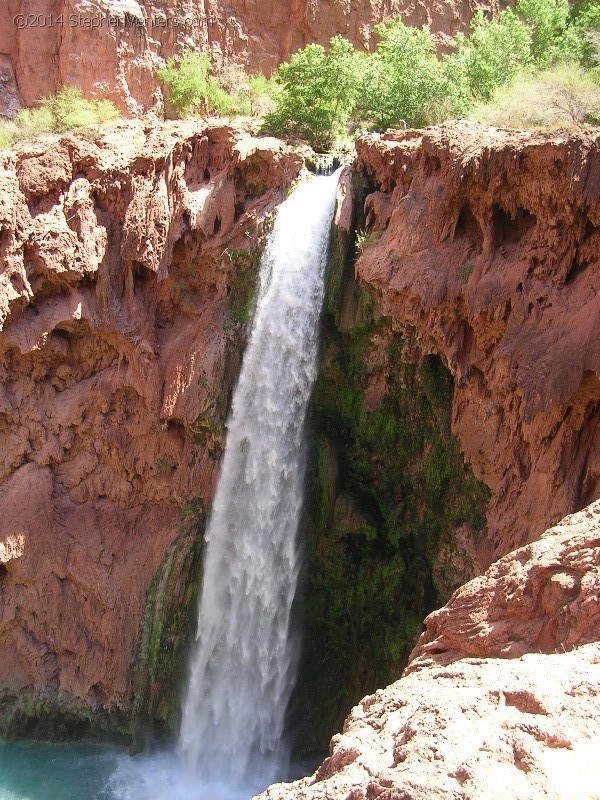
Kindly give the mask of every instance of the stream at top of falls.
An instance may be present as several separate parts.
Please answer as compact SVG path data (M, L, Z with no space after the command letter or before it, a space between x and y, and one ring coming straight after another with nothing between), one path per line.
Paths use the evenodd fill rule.
M297 536L303 497L305 451L304 424L311 389L316 377L319 321L324 293L324 275L339 172L329 177L315 177L300 184L281 205L261 260L256 307L227 426L225 449L207 531L197 629L182 707L182 723L178 742L173 750L130 757L114 748L91 745L45 745L0 743L0 800L193 800L246 800L276 780L290 778L289 754L284 739L284 716L296 676L299 642L289 623L302 556Z

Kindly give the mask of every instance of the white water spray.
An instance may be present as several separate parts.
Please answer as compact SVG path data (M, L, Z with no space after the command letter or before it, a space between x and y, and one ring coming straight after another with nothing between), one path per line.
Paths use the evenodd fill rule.
M318 177L300 185L281 206L261 263L258 300L252 328L232 406L222 467L207 533L196 643L184 707L179 746L185 768L205 784L227 782L232 788L265 786L276 777L286 761L281 742L285 712L295 677L296 648L290 632L290 615L300 564L296 537L302 501L303 479L303 429L308 400L316 374L319 317L324 293L324 271L338 176Z

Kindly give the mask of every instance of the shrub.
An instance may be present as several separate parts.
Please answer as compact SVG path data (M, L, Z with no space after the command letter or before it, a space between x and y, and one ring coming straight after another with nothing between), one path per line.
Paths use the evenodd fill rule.
M581 42L580 56L582 65L588 68L597 67L600 62L600 4L595 0L580 0L571 8L572 22L572 27L577 33Z
M168 88L168 102L173 108L178 116L185 117L201 111L207 113L213 112L225 116L244 115L252 113L251 97L257 84L255 78L249 78L239 67L233 66L227 67L218 78L210 75L210 60L208 55L200 55L192 50L186 50L178 60L169 59L165 67L158 72L158 77Z
M41 113L46 112L46 119L52 120L50 129L60 132L91 124L97 123L101 117L105 120L110 108L114 109L114 116L118 115L115 108L107 101L94 102L86 100L82 95L81 90L75 87L65 87L55 95L40 99Z
M506 9L495 19L487 20L482 11L477 11L473 18L471 35L468 39L460 33L456 38L457 48L455 53L447 57L444 63L447 80L450 84L457 83L454 91L459 103L468 104L471 98L482 100L489 100L496 89L511 82L522 69L529 64L531 57L531 35L528 29L512 10Z
M265 131L277 134L299 135L307 139L315 149L326 150L332 145L336 137L341 134L354 106L359 87L358 62L360 58L349 42L338 35L331 39L328 53L321 45L312 44L293 55L290 61L280 66L275 76L275 95L276 109L267 115L265 122Z
M13 145L14 141L14 129L10 121L4 120L0 120L0 149L4 149L9 148Z
M507 127L521 129L563 127L580 127L586 124L598 124L600 120L600 85L588 74L578 67L562 65L531 76L497 93L491 102L477 106L471 116L479 121L499 127Z
M256 116L264 116L274 110L275 106L273 95L273 82L260 73L250 76L248 83L248 94L250 106L250 113Z
M427 106L447 93L441 65L436 56L434 43L428 28L417 29L406 26L399 17L386 23L376 25L375 30L380 39L374 54L365 61L360 95L363 99L363 116L377 127L382 128L397 126L403 123L409 126L418 126L428 122Z
M581 44L583 40L569 24L570 7L568 0L519 0L517 7L517 13L526 22L531 33L531 56L537 67L544 68L563 61L579 61L581 57Z
M180 116L187 116L192 114L201 104L206 99L208 75L211 61L207 55L199 55L192 50L186 50L178 60L171 58L167 60L165 67L158 71L158 77L169 89L169 102Z
M101 123L117 118L120 114L109 100L85 100L80 89L73 87L64 87L57 94L42 98L38 108L21 110L12 120L0 123L0 147L9 147L18 141L51 132L63 132L87 125Z

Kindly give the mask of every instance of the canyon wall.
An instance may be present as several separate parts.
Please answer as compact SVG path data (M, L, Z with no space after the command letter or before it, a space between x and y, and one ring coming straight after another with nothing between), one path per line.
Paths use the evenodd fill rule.
M434 2L398 0L361 0L351 3L334 0L285 0L281 3L231 0L226 6L213 0L184 0L175 4L166 0L120 0L110 3L105 0L7 0L0 9L0 115L13 112L21 102L28 107L41 97L55 92L63 85L79 86L87 97L111 99L124 113L138 115L153 107L160 112L163 102L155 74L168 58L191 46L210 53L217 68L235 62L249 71L270 73L294 52L312 42L326 45L331 37L339 33L359 47L370 48L373 44L373 25L400 13L406 23L419 27L428 23L443 47L458 30L466 30L475 8L496 9L497 0Z
M600 495L600 297L596 289L600 278L600 139L593 131L579 135L502 132L464 121L429 129L367 136L358 141L355 168L362 177L367 238L356 264L357 279L374 292L380 312L405 332L405 354L439 353L453 374L452 430L476 476L492 489L486 536L473 544L480 570L509 551L537 538L543 530L566 514L583 508Z
M103 729L130 734L132 721L154 719L172 731L177 725L177 701L201 561L201 530L214 488L230 391L236 375L256 277L256 260L271 212L302 168L302 155L274 139L258 139L240 128L192 121L151 126L127 121L83 137L47 137L2 154L0 177L0 344L2 383L0 402L0 732L60 736ZM459 121L423 131L392 132L359 139L355 165L343 172L328 275L321 365L310 412L311 458L304 528L307 554L298 610L305 637L305 656L291 714L311 723L298 749L318 749L362 695L396 679L407 662L424 616L447 601L454 590L511 550L535 540L546 527L598 497L600 403L597 281L600 228L598 141L594 135L510 134Z
M306 507L306 575L302 593L304 656L292 714L300 722L299 747L318 750L343 719L343 710L368 693L395 680L404 668L424 616L447 601L453 591L506 553L534 539L564 515L580 509L600 496L600 303L596 288L600 275L599 141L597 135L506 133L463 121L421 131L393 132L359 139L355 164L343 171L325 303L321 367L311 406L312 463Z
M393 681L403 670L424 616L447 601L453 591L509 551L537 538L546 527L600 495L600 352L597 337L600 321L600 304L596 288L600 276L597 186L599 166L598 137L506 133L458 121L433 129L366 136L358 141L356 163L343 172L325 305L321 367L311 406L312 466L307 496L306 573L302 598L305 650L292 714L301 722L298 747L318 750L343 718L343 709L375 689Z
M174 712L167 693L177 692L172 671L186 664L181 649L189 635L204 511L212 497L222 445L225 418L256 280L256 255L270 214L302 167L303 158L276 139L257 139L242 130L194 121L152 129L126 122L89 138L51 137L0 155L0 375L0 731L59 737L105 727L127 733L133 711L164 719Z

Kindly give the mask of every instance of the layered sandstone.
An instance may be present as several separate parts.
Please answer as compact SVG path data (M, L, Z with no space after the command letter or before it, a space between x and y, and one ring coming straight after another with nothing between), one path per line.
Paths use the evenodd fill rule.
M266 800L366 800L373 797L382 800L459 800L465 798L596 800L600 783L600 769L595 755L600 744L597 722L600 712L600 501L545 532L541 539L500 559L485 574L460 588L444 608L431 615L403 678L357 704L344 724L343 732L332 739L328 758L313 776L289 785L277 784L260 796Z
M0 57L6 57L0 64L0 115L14 111L22 100L26 106L66 85L79 86L88 97L108 98L128 114L139 114L151 108L161 109L162 99L155 75L166 59L191 46L210 53L217 68L235 62L250 71L270 73L293 53L312 41L326 46L332 36L340 33L359 47L370 48L373 43L373 25L400 12L405 22L414 26L429 25L443 45L458 31L467 29L475 7L496 8L496 0L435 2L399 0L362 0L353 4L330 0L294 0L250 3L234 0L225 6L213 0L186 0L176 3L163 0L43 0L9 0L0 6Z
M302 166L302 158L277 140L256 138L242 130L194 121L155 128L123 123L86 138L51 137L0 156L0 375L0 704L3 732L14 708L30 704L22 713L35 716L44 701L76 709L129 709L136 677L131 662L137 646L150 647L141 625L147 591L176 538L201 516L212 495L222 445L224 417L239 358L244 321L255 277L254 251L268 216ZM152 616L160 617L159 592L154 594Z
M537 538L543 530L566 514L581 509L600 495L600 296L596 290L600 276L600 140L594 132L579 135L502 132L464 121L429 129L367 136L358 141L355 168L364 181L366 226L370 236L355 267L358 278L376 294L379 309L405 334L405 355L409 358L437 352L444 358L455 380L451 426L474 473L492 489L486 538L475 543L477 560L482 568L509 551Z

